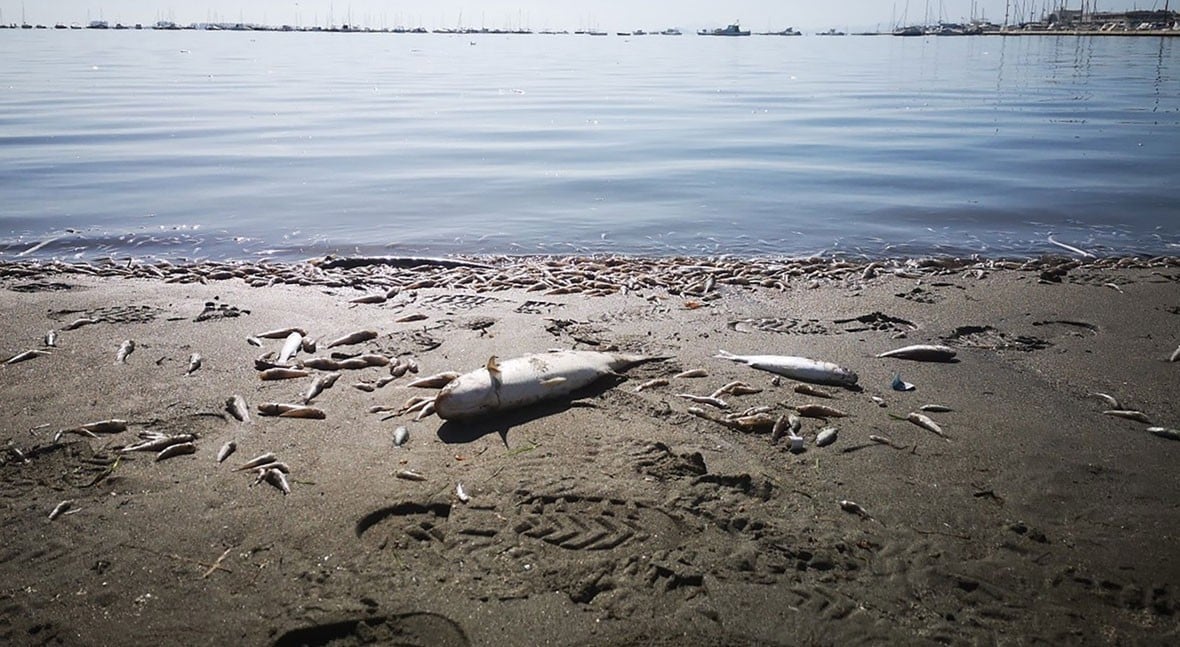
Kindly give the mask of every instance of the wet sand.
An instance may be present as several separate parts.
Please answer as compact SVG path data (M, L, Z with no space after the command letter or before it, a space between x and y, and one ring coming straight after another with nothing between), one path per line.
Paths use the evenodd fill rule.
M1 367L0 502L6 523L0 565L0 639L7 644L360 644L481 645L970 643L1173 644L1179 640L1180 482L1174 477L1180 443L1150 434L1144 422L1108 415L1099 391L1164 427L1180 427L1180 362L1168 361L1180 342L1180 265L1176 261L876 264L715 260L487 259L485 267L172 266L114 262L95 266L0 264L0 356L41 348L49 352ZM366 353L419 364L419 377L554 348L617 351L672 357L630 368L566 399L465 424L372 410L435 393L407 387L412 372L378 387L389 366L349 370L310 403L326 413L323 420L259 416L261 402L300 402L313 377L263 382L254 359L283 345L283 339L246 340L259 332L295 326L319 343L312 356ZM796 382L713 356L721 349L740 354L798 355L837 363L859 374L858 388L821 387L831 398L799 394ZM843 418L803 418L804 452L793 453L765 427L744 431L689 412L695 406L715 417L762 406L773 419L809 402L847 412ZM154 452L118 452L147 432L195 435L195 453L157 461ZM289 466L288 495L238 465L267 451ZM875 357L907 344L946 344L957 352L953 363ZM761 391L722 397L729 410L693 403L678 394L708 395L735 380ZM127 420L127 430L88 437L64 430L108 419ZM929 414L946 438L901 418L929 403L953 409ZM363 328L379 333L372 341L326 349L326 341ZM251 406L249 423L232 418L224 403L237 393ZM818 431L837 426L837 442L817 448ZM917 387L908 393L891 389L894 374ZM231 440L237 451L219 465L217 451ZM121 364L115 354L126 339L136 346ZM399 425L410 431L405 446L393 445ZM658 377L669 383L637 392L636 386ZM201 355L201 367L186 375L192 353ZM73 503L51 521L49 513L65 499ZM50 329L58 332L55 348L42 346ZM705 377L673 377L700 368Z

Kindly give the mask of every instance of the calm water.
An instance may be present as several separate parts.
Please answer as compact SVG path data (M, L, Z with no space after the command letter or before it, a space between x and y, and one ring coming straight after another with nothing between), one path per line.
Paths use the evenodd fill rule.
M937 253L1021 256L1056 250L1048 237L1099 253L1180 253L1180 40L1150 38L695 37L479 36L193 32L4 31L0 41L0 257L91 258L111 253L174 258L303 258L328 252L390 254L619 252L637 254L797 255L818 252L896 256Z

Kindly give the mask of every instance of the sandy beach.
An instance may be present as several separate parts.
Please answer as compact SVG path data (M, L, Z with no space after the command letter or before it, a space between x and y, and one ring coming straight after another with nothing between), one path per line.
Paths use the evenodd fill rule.
M1180 427L1180 262L1175 259L881 262L583 258L469 260L185 265L113 260L88 264L0 263L0 420L0 497L5 527L0 562L0 640L6 644L481 645L1174 644L1180 641L1180 481L1174 476L1180 443L1148 430ZM609 375L567 397L462 423L400 409L438 389L407 387L412 380L552 349L575 349L665 357ZM377 356L310 400L323 419L261 416L265 403L301 404L320 368L290 379L260 380L287 340L259 334L291 328L306 338L289 367ZM722 350L741 355L799 356L835 363L858 374L856 387L809 385L715 356ZM836 410L824 418L801 416L802 450L772 433L773 422L817 404ZM187 435L194 451L157 461L157 451L120 451L141 441ZM917 361L876 355L915 343L953 348L953 361ZM285 467L261 475L240 466L267 452ZM240 422L226 408L235 394L248 403L249 419ZM376 338L328 348L329 341L366 329ZM834 426L836 442L818 447L817 434ZM237 449L219 464L218 453L231 440ZM914 390L894 390L895 376Z

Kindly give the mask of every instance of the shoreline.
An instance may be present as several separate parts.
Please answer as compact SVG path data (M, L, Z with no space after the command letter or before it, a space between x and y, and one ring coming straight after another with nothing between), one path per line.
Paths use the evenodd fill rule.
M29 349L45 353L1 368L0 493L8 537L0 563L1 638L11 642L156 644L161 636L192 643L357 644L373 640L424 645L738 644L1016 642L1169 644L1180 638L1180 552L1168 549L1180 535L1180 484L1172 474L1180 443L1150 434L1146 423L1104 413L1114 406L1090 394L1105 393L1161 426L1180 427L1175 350L1180 344L1180 259L1039 259L1031 261L888 261L592 258L468 259L484 267L318 267L312 264L0 263L0 335L5 359ZM296 359L362 353L420 366L419 375L476 370L493 354L503 360L556 347L671 357L621 371L568 399L462 424L396 411L424 391L383 365L341 370L338 382L312 399L324 420L259 416L258 404L302 401L314 376L262 381L254 360L285 341L253 336L285 327L301 327L320 347ZM716 357L719 352L796 355L837 363L859 374L858 388L819 387L824 398L793 381ZM742 429L717 421L730 413L762 409L775 418L807 403L828 405L847 417L803 418L801 454L763 428ZM194 435L195 453L157 461L152 453L118 451L148 433ZM289 495L237 466L266 451L288 466ZM944 344L956 352L955 362L917 362L877 356L908 344ZM738 381L757 392L721 395L729 410L689 401ZM126 420L126 429L90 437L67 431L100 420ZM903 419L929 403L952 410L926 413L945 437ZM231 418L224 405L235 394L250 404L250 423ZM327 349L327 341L366 328L377 338ZM820 448L816 436L827 427L839 428L836 443ZM221 464L215 454L230 440L238 450ZM410 441L396 447L396 428L406 427ZM917 390L893 391L894 374ZM136 347L119 362L125 339Z

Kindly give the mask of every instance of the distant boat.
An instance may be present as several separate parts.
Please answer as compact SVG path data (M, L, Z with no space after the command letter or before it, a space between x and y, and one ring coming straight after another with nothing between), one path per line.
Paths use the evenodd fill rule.
M725 29L718 28L712 30L702 29L698 31L698 35L707 36L751 36L751 31L742 31L738 23L728 25Z
M893 31L893 35L898 36L920 36L924 35L926 30L920 26L907 26L905 27L899 27Z
M803 34L801 32L789 27L780 31L766 32L760 32L759 35L776 36L800 36Z
M670 36L679 36L683 34L679 29L673 28L669 28L660 32L661 35Z
M830 28L829 30L822 32L817 32L816 36L846 36L845 32Z

